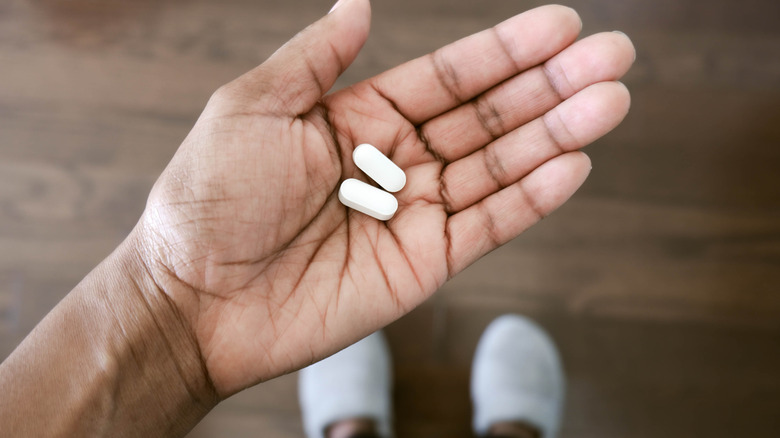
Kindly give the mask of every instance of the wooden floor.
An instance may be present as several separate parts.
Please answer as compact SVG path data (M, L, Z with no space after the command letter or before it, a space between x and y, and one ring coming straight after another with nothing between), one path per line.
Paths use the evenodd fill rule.
M590 179L569 204L524 235L477 263L419 308L387 329L395 357L397 428L401 437L469 437L468 375L471 356L483 327L495 316L509 311L530 315L548 328L560 345L570 383L562 437L596 438L657 437L777 437L780 425L780 7L778 0L585 0L567 2L581 12L587 33L620 29L631 35L640 56L625 81L633 93L632 112L620 129L587 149L595 165ZM126 235L141 212L148 190L195 120L213 89L257 64L301 28L330 9L324 0L69 0L5 0L0 3L0 358L5 358L52 306ZM342 78L341 85L359 80L541 3L512 0L375 0L372 36L355 65ZM246 391L223 403L192 432L190 437L302 437L293 374Z

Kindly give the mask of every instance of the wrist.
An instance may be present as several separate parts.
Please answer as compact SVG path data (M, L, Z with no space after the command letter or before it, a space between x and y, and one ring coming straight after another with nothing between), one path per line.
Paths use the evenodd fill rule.
M192 331L176 307L159 289L139 256L135 231L47 315L0 367L0 423L11 436L182 436L217 403L218 399L204 366Z
M153 269L144 258L143 241L134 230L129 237L90 275L103 286L86 288L86 298L92 300L110 316L105 330L115 335L108 343L118 369L116 387L121 389L118 402L132 416L146 411L150 431L164 431L166 436L182 434L196 424L219 400L206 368L191 322L156 280Z

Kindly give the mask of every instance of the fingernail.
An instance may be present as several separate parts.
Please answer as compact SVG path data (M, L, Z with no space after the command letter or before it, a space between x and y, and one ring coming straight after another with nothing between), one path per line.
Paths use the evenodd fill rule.
M337 9L344 1L345 0L338 0L333 6L329 12L330 13Z

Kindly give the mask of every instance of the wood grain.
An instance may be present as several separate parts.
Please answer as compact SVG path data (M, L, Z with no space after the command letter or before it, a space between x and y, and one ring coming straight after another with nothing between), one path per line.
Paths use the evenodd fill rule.
M586 149L595 164L589 181L570 203L527 233L475 264L421 307L388 328L396 372L395 403L399 436L470 436L468 382L471 357L483 327L502 312L532 315L553 333L566 363L569 387L562 437L775 437L780 424L780 210L780 4L776 0L706 1L571 0L585 21L584 33L622 29L631 36L640 54L625 82L632 91L632 113L616 131ZM41 318L128 233L142 211L147 192L196 119L209 96L220 85L256 65L299 30L331 8L329 2L307 0L229 1L9 0L0 4L0 358L5 358ZM337 87L365 78L543 2L440 0L390 2L375 1L372 34L364 50ZM189 436L301 437L295 374L250 389L222 403Z

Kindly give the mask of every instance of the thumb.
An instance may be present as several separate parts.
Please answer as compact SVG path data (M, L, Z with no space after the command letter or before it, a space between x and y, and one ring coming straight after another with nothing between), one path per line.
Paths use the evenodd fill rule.
M240 77L227 86L238 95L251 98L261 112L292 117L298 116L311 110L314 105L332 86L336 80L354 60L368 37L371 13L369 0L340 0L331 12L302 31L279 49L264 63Z

